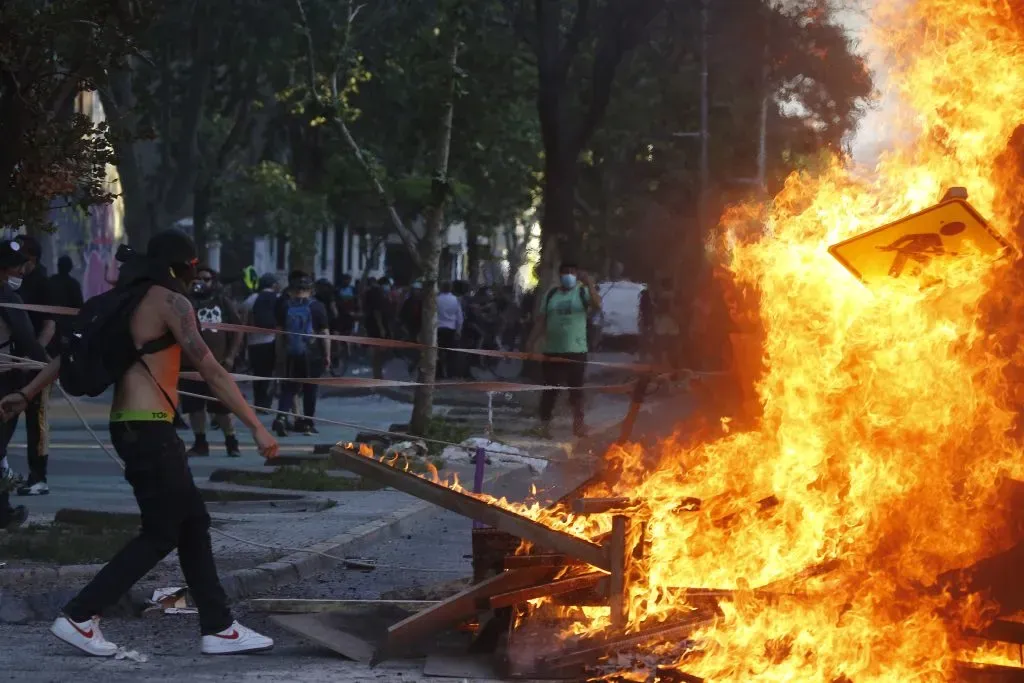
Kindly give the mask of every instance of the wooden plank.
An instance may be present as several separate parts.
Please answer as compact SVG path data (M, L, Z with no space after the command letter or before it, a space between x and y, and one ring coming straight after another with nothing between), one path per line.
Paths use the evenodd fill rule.
M271 620L289 632L312 641L350 659L363 663L371 663L376 649L373 644L332 626L329 621L330 614L289 614L270 616Z
M509 555L504 558L504 569L511 569L537 566L556 567L563 567L578 564L578 561L565 555L559 554L537 554L533 555Z
M624 629L628 619L627 573L628 569L627 544L630 519L623 515L615 515L612 521L612 534L608 545L611 563L608 592L612 628L618 630Z
M412 612L416 612L429 607L436 605L438 601L392 600L357 600L281 599L252 599L247 602L248 611L256 612L286 614L306 614L336 611L359 611L381 607L394 607Z
M599 569L610 570L610 560L605 549L589 541L556 531L522 516L415 475L396 469L378 461L337 446L332 451L332 459L339 466L444 508L552 550L575 557Z
M580 515L597 514L637 507L637 503L634 499L622 497L613 497L611 498L580 498L573 501L572 506L573 513Z
M385 645L375 655L372 663L378 663L403 647L431 633L437 632L457 622L474 616L479 608L479 601L485 601L493 595L528 586L551 576L553 572L551 568L543 567L531 567L502 573L475 585L441 602L389 627Z
M955 668L955 682L960 683L1024 683L1024 668L1008 667L993 665L980 665L962 662L957 662Z
M596 586L606 574L594 572L580 576L563 579L529 587L492 596L489 600L490 609L496 609L513 606L533 599L564 594Z
M968 635L988 640L1015 644L1024 645L1024 623L1013 621L996 619L987 627L979 631L968 632Z

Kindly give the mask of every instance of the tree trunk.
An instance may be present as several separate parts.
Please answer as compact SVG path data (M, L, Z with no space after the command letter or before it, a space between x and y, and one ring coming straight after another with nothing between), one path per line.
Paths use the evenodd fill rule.
M204 263L209 263L209 256L207 244L210 240L208 226L212 205L212 182L197 182L194 192L193 219L193 236L199 252L200 260Z
M566 243L571 248L577 237L574 214L575 204L575 193L578 177L578 171L576 163L576 152L562 152L546 157L544 175L544 202L541 226L545 242L552 237L562 243Z
M420 257L423 279L423 304L420 342L427 347L421 354L417 380L421 385L416 388L411 421L412 434L424 435L432 415L433 400L438 354L436 346L437 332L437 285L445 204L450 193L448 174L449 157L452 135L456 76L459 40L457 35L453 35L450 51L448 81L437 151L437 165L432 188L431 205L428 212L423 238L420 244Z

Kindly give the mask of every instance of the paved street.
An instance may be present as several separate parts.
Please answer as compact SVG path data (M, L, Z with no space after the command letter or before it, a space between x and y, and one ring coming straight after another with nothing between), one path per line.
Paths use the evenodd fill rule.
M104 452L70 409L58 392L51 399L50 437L51 445L49 482L51 495L21 500L29 505L33 522L51 516L60 508L108 509L134 505L130 488L123 480L119 467ZM356 398L324 397L317 412L325 418L355 423L378 429L387 429L392 423L408 421L410 405L377 396L364 396ZM190 465L197 480L206 479L214 469L226 467L265 470L264 461L257 454L248 430L241 428L238 435L243 447L243 458L228 458L223 448L223 435L217 431L210 431L211 456L207 458L192 458ZM317 436L291 435L281 441L283 453L306 451L311 452L315 444L353 440L358 429L321 424ZM81 411L97 435L109 446L107 427L109 398L100 397L96 399L76 399ZM25 472L26 437L22 420L12 441L10 463L17 471ZM187 444L191 444L191 432L183 429L180 433Z
M215 527L244 539L272 546L304 549L401 512L406 521L371 540L346 547L344 556L365 558L380 566L371 573L334 567L259 595L263 597L372 599L408 595L470 576L471 521L394 490L306 493L306 501L332 501L326 509L317 504L210 504ZM0 680L31 681L63 681L75 678L111 681L255 681L424 681L422 658L389 662L375 670L346 660L282 631L263 614L247 614L244 601L235 606L244 622L273 636L279 644L273 653L222 660L199 656L194 616L165 616L156 621L118 618L106 620L105 630L112 640L150 656L148 664L88 659L53 642L42 621L17 626L0 623L4 667L0 667ZM60 394L53 395L51 406L51 496L19 500L29 505L33 522L46 522L61 507L136 512L132 495L116 464L107 457ZM548 453L547 457L577 459L564 398L560 399L555 422L556 441L543 440L530 433L536 426L536 394L495 394L492 409L497 437L532 454ZM408 421L411 407L396 391L391 399L381 395L327 396L320 401L319 416L382 430ZM221 574L278 560L288 553L281 549L261 548L214 533L214 548ZM253 448L248 433L241 430L244 457L230 460L220 447L223 437L216 431L209 433L213 450L210 458L193 458L190 463L198 483L207 487L209 474L217 468L268 470ZM486 394L456 394L438 402L435 412L481 436L488 412ZM486 487L487 492L522 500L534 484L544 500L547 489L558 488L561 474L549 470L533 477L521 467ZM588 397L588 421L597 432L618 425L628 408L629 395L594 393ZM318 436L291 436L282 440L283 453L310 452L314 445L352 440L358 429L320 423ZM109 397L75 401L83 416L104 442L109 440L106 428ZM86 580L75 578L54 583L14 584L3 589L9 597L38 595L55 591L64 596ZM183 585L174 553L140 583L142 592L169 585ZM12 465L24 470L25 432L20 424L11 446ZM448 472L458 472L462 481L472 481L472 469L468 463L452 463ZM489 476L502 474L497 466L488 469ZM192 434L183 429L181 437L190 443Z

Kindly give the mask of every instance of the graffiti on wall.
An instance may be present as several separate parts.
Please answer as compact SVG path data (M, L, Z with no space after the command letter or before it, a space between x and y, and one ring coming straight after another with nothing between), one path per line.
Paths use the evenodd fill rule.
M71 257L74 268L71 274L81 282L85 299L109 290L117 278L117 268L115 256L118 245L123 242L120 199L112 204L93 207L87 212L73 209L63 209L54 212L51 218L56 228L51 238L52 250L51 264L55 264L57 258L65 254Z

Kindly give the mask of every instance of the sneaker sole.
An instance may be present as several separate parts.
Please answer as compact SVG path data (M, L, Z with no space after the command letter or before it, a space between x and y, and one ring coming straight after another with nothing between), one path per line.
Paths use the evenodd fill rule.
M103 658L113 657L117 652L116 648L113 652L101 654L93 652L80 646L80 645L65 637L51 628L49 632L63 642L73 647L77 650L89 656Z
M17 492L17 496L22 497L42 496L49 495L50 491L49 490L40 492L33 492L27 491L23 492L19 490Z
M242 650L236 650L220 652L208 652L202 651L202 654L206 656L222 656L241 655L265 652L273 649L274 645L272 644L267 646Z

